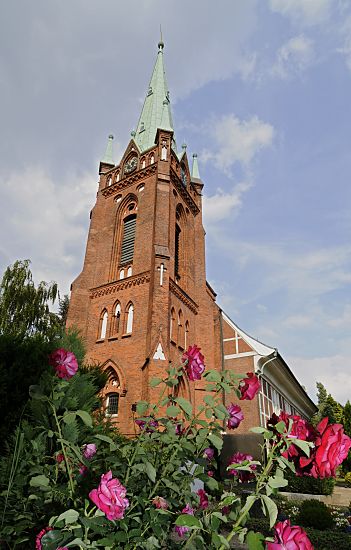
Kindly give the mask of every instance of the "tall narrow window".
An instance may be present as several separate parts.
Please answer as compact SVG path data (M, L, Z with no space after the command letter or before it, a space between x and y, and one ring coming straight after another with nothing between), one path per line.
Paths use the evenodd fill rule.
M179 277L179 267L180 249L180 238L181 230L178 224L176 224L175 233L175 275Z
M182 348L183 350L184 346L184 332L183 315L181 310L179 310L178 315L178 330L177 341L178 347Z
M175 343L176 341L177 330L176 319L176 313L174 308L171 309L170 322L170 340Z
M116 416L118 415L119 395L118 393L110 393L107 395L106 404L106 415L111 416Z
M117 335L119 333L120 323L121 311L121 307L119 303L118 302L115 308L114 314L113 333L113 334Z
M121 254L120 263L123 264L131 262L133 259L135 239L136 219L136 215L132 214L123 220L124 225L123 230L123 237L121 249Z
M101 339L105 339L106 335L108 319L108 314L106 310L104 310L100 320L100 331L99 338Z
M127 308L127 317L126 330L126 334L128 334L132 333L133 325L134 309L133 304L130 304Z
M127 277L133 276L132 275L132 267L130 267L132 266L128 267L127 273Z
M187 320L185 323L184 347L186 349L188 348L189 338L189 323Z

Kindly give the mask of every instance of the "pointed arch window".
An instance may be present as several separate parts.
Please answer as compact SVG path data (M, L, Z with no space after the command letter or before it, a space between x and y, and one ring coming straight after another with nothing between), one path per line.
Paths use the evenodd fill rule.
M180 248L181 230L178 224L176 224L175 233L175 273L176 277L179 277L179 266L180 252Z
M175 343L176 343L177 330L176 319L176 313L174 308L171 309L170 322L170 340Z
M183 314L181 310L179 310L178 315L178 328L177 341L178 347L182 348L183 350L184 346L184 329Z
M121 249L121 254L120 263L123 264L131 262L133 260L135 240L136 220L136 213L126 217L123 221L123 235Z
M108 318L108 313L106 309L101 313L99 325L99 333L98 338L102 340L105 339L107 330Z
M134 307L132 303L127 306L126 315L126 334L131 334L133 329L134 311Z
M121 310L121 306L119 302L115 305L113 319L113 324L112 335L117 335L119 332L120 326Z
M185 324L184 342L184 349L186 350L188 348L189 340L189 321L186 321Z
M127 272L127 277L133 276L132 275L132 268L133 267L129 266Z

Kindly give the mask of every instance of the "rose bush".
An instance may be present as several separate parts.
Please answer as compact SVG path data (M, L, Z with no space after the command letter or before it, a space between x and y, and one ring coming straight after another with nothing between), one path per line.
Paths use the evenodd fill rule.
M55 375L45 374L39 385L31 388L32 423L22 425L16 436L15 452L7 498L5 527L1 531L2 539L26 548L29 541L37 540L43 550L55 550L68 547L99 548L151 549L156 548L227 549L234 534L256 550L296 547L311 548L303 531L298 527L285 522L276 525L275 538L267 539L244 526L252 505L259 503L273 528L277 518L277 507L272 496L287 483L283 473L287 468L294 472L300 467L302 474L319 475L333 474L351 444L338 425L329 425L324 420L313 433L305 421L296 416L283 415L271 419L270 425L251 430L262 436L265 443L266 458L263 464L253 460L251 455L237 452L231 457L227 480L218 481L216 457L221 454L223 425L234 430L244 418L240 407L231 401L234 395L239 399L253 399L261 386L256 374L239 375L229 371L206 371L203 357L198 346L190 346L180 367L169 366L162 377L151 379L151 387L160 389L158 403L143 401L136 404L136 425L140 427L134 440L121 438L105 421L101 424L93 395L87 393L89 375L80 372L70 353L62 348L50 357L50 363L55 365ZM192 403L177 393L177 386L184 376L190 381L203 379L203 401L194 412ZM236 486L244 480L252 483L252 491L242 503ZM223 393L229 393L229 406L223 405Z

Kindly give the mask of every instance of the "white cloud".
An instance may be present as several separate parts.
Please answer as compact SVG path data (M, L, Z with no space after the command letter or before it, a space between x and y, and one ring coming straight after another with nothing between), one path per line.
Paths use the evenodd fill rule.
M336 50L343 55L345 59L346 65L351 72L351 16L349 16L341 27L341 34L343 38L344 42L343 47Z
M302 73L313 62L314 56L314 49L312 40L301 35L292 38L285 43L277 52L277 59L270 72L273 76L277 76L281 78L287 78L294 75Z
M282 15L291 18L296 23L304 25L313 25L322 23L327 19L330 14L332 4L332 0L270 0L270 7L273 12L279 13Z
M346 304L342 312L338 317L330 318L327 321L328 325L331 327L335 328L351 326L351 304Z
M242 195L252 187L252 184L244 182L236 185L232 192L226 193L222 190L218 189L215 195L209 196L204 195L203 206L204 218L205 224L217 222L226 218L236 216L242 205Z
M224 116L214 123L212 130L213 147L211 151L207 151L203 152L202 157L204 161L211 160L220 169L225 173L230 173L230 169L237 161L247 167L257 153L263 148L271 145L274 137L274 127L268 123L261 121L256 115L247 120L241 120L233 114L224 115Z
M59 282L60 290L65 293L69 290L69 285L81 270L85 243L89 221L89 211L93 205L97 186L96 179L93 174L71 174L69 180L57 181L41 168L31 167L24 172L13 173L11 177L0 181L0 202L2 209L0 220L0 233L7 236L0 244L0 259L2 269L17 259L31 258L33 272L36 280L55 280Z
M285 357L298 379L302 380L307 386L307 390L310 395L316 396L316 382L322 382L323 384L336 400L344 404L347 400L351 398L350 389L350 379L351 357L345 354L334 354L336 355L325 357L322 356L318 357L308 358L296 356Z

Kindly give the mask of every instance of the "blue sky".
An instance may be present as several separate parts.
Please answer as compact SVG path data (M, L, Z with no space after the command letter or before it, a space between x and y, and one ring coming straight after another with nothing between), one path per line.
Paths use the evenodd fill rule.
M189 153L198 152L201 176L205 183L204 220L207 236L207 277L218 293L218 302L240 327L264 342L277 348L313 397L316 380L322 381L333 395L343 403L351 396L351 241L351 152L351 3L347 0L227 0L217 3L206 0L188 2L149 0L127 2L73 0L69 3L37 1L34 7L24 0L4 4L0 26L0 115L2 135L0 142L0 271L17 258L30 258L36 279L56 280L64 294L82 266L91 206L94 202L98 177L98 163L104 151L108 133L114 133L116 163L136 125L156 55L160 22L164 30L166 67L178 144L186 141Z

